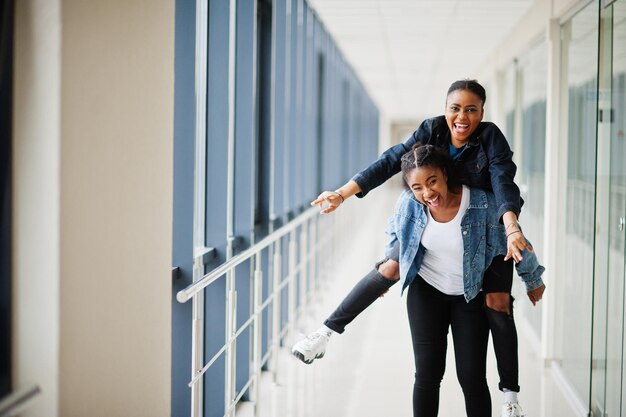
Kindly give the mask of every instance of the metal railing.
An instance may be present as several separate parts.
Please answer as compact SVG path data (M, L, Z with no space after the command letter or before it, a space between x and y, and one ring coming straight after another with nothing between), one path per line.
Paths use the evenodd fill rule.
M262 369L266 364L275 382L278 369L278 352L284 338L293 328L298 314L306 305L315 290L320 275L318 272L334 262L335 250L335 239L340 223L345 227L350 221L341 222L350 210L328 216L319 216L319 208L315 207L308 210L290 222L247 249L228 260L186 288L178 292L176 298L181 303L202 299L205 288L222 279L226 279L226 339L224 345L206 362L198 364L198 352L203 352L205 343L203 331L195 317L192 327L192 376L188 385L192 392L191 408L193 417L201 416L202 396L192 393L199 393L203 377L212 365L223 356L225 361L225 398L224 402L225 416L233 417L237 406L247 391L254 405L254 415L259 417L259 388ZM236 341L247 329L251 329L252 344L249 377L240 389L236 389L236 372L237 366ZM236 267L247 261L251 261L252 268L251 285L250 300L238 300L235 289ZM251 302L251 315L237 328L237 302ZM265 330L262 315L268 310L268 325L271 329L271 335L267 345L267 352L263 356L262 335ZM272 286L263 300L263 273L269 273L267 283ZM263 270L262 257L265 251L268 256L268 271ZM287 317L281 317L286 302ZM281 248L286 238L286 251ZM283 271L283 265L287 265L287 271ZM282 292L286 288L287 298ZM285 251L287 259L283 259Z
M16 391L0 401L0 417L9 417L14 416L23 411L41 394L41 390L39 386L34 386Z

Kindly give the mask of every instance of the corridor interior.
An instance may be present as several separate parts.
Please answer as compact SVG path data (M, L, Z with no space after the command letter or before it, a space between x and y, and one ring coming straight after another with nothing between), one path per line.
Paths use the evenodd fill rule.
M386 241L385 229L388 216L392 213L396 199L402 190L399 178L395 178L363 199L351 199L341 210L364 213L358 223L364 226L355 231L341 250L344 258L320 285L315 297L300 314L295 333L287 336L287 341L281 349L277 383L267 374L262 387L262 398L268 400L261 403L261 416L308 416L376 417L383 416L410 417L414 368L410 336L406 310L406 294L401 299L398 286L392 287L390 291L355 320L342 335L335 335L331 338L325 357L308 366L291 356L290 347L296 340L319 327L327 316L360 278L371 269L374 262L380 258ZM532 338L532 334L523 320L517 320L520 342L520 402L528 416L539 417L557 417L566 415L567 406L543 400L557 387L551 385L547 374L551 369L543 367ZM445 376L442 385L439 416L446 417L465 415L462 393L455 374L453 349L450 338ZM490 342L488 357L488 382L491 391L494 417L499 416L502 395L498 390L498 379L494 353ZM531 303L516 286L516 303ZM249 403L244 403L236 415L248 415L245 411Z

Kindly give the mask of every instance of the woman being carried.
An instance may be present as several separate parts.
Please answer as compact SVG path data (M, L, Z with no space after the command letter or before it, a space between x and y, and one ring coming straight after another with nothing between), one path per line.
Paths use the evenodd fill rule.
M515 417L523 415L517 403L518 381L517 335L513 314L513 299L511 295L513 264L511 257L518 263L522 258L521 254L523 250L533 251L525 239L517 222L522 202L519 193L519 189L513 181L516 169L508 143L498 128L492 123L482 121L486 96L484 88L474 80L461 80L453 83L447 92L445 115L425 120L405 143L394 146L385 152L373 163L336 191L325 191L311 204L329 203L322 213L332 212L346 199L353 195L363 197L373 189L401 170L401 157L415 144L419 142L436 146L453 158L457 176L461 183L494 192L497 215L507 231L507 254L495 257L484 274L483 287L487 316L492 334L500 378L500 388L505 394L502 417ZM399 279L399 264L392 259L385 259L377 264L375 269L360 281L325 322L320 329L294 345L293 353L307 364L323 356L330 336L334 333L342 333L349 323ZM541 299L545 287L541 286L528 292L528 296L533 304Z

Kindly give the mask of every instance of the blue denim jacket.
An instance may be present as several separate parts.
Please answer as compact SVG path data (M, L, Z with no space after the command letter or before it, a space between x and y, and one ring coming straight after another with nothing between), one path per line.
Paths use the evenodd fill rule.
M507 254L505 227L499 222L494 194L477 188L470 187L470 202L461 222L461 229L464 251L463 255L464 291L465 300L469 301L475 297L482 288L483 275L494 257ZM427 208L416 199L410 190L404 190L396 204L395 214L389 220L387 233L392 237L387 246L387 255L392 254L399 244L399 256L401 291L408 287L419 271L426 250L420 242L427 220ZM543 285L541 277L545 268L539 264L535 254L524 250L522 261L516 265L517 272L526 286L527 292Z
M519 217L521 207L523 202L520 196L520 190L514 182L514 178L517 168L512 159L513 154L505 137L495 124L488 122L481 122L458 158L454 161L456 171L454 175L462 184L495 192L498 218L508 211L512 211ZM450 141L450 132L444 116L438 116L424 121L414 133L402 144L395 145L386 151L368 167L355 175L352 179L358 184L362 191L356 197L363 197L371 190L375 188L400 171L401 163L401 157L417 142L434 145L444 149L448 154Z

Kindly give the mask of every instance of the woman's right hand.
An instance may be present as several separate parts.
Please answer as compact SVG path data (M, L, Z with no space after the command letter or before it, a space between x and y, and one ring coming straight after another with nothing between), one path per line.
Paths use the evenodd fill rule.
M339 192L335 191L323 191L315 200L311 202L311 206L318 205L322 209L320 213L325 214L329 213L333 211L337 208L344 202L344 198ZM328 206L324 207L325 203Z

